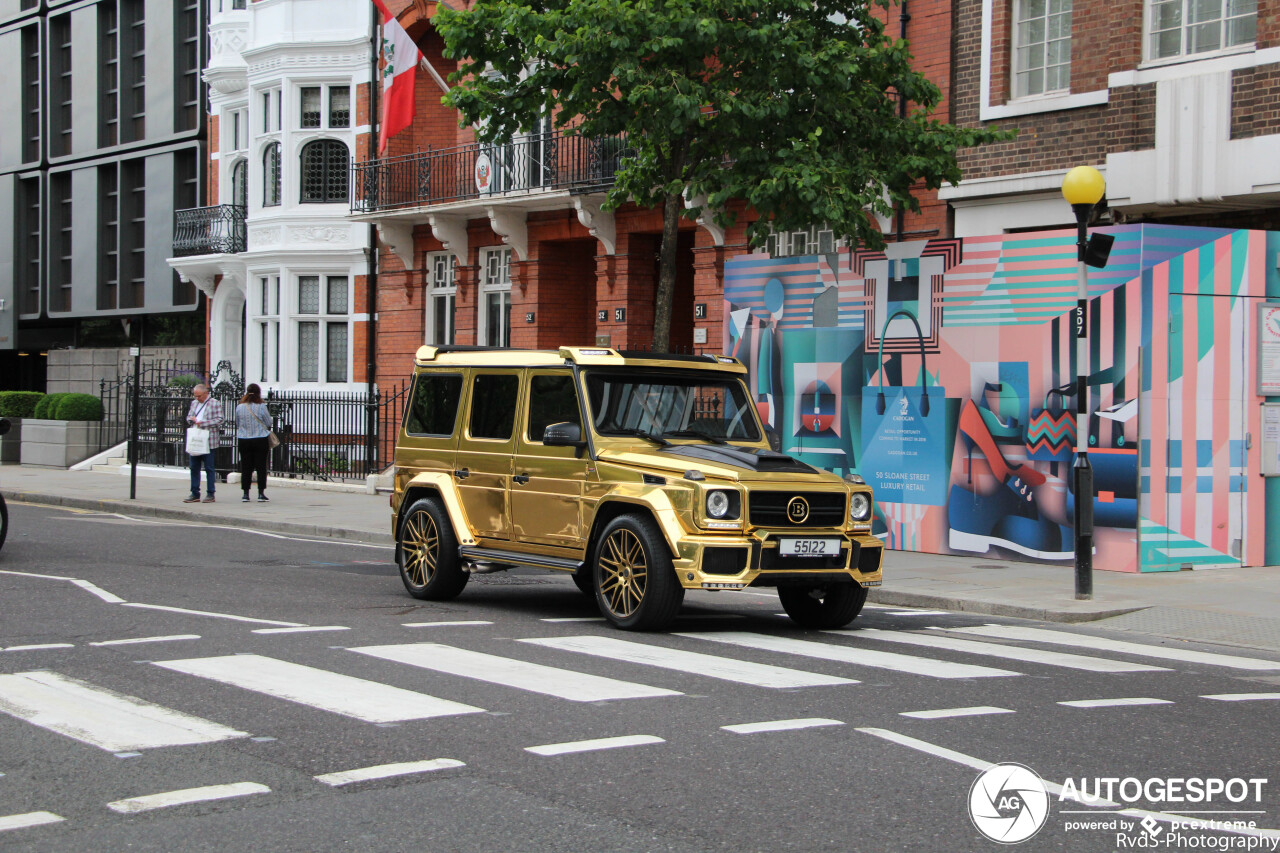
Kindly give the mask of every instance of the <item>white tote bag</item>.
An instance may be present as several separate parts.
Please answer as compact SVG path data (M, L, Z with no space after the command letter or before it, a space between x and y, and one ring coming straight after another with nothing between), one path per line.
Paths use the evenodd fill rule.
M199 456L208 454L210 451L210 433L207 428L191 426L188 430L186 436L186 452L192 456Z

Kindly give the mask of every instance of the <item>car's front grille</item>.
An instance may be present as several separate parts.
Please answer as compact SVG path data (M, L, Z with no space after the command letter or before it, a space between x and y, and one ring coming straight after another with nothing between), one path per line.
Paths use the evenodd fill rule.
M846 516L846 495L842 492L762 491L751 490L748 494L750 523L756 526L794 528L843 527ZM797 499L807 506L807 514L797 522L789 511Z
M858 557L858 571L864 574L873 574L880 570L883 551L883 547L871 547L869 548L861 548Z
M702 561L702 571L707 574L730 575L737 575L746 568L748 552L746 548L736 547L732 548L708 547L703 550Z

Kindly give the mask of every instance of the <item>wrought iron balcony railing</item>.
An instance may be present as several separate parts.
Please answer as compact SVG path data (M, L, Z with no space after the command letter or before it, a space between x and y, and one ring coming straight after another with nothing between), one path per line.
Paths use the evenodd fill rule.
M246 207L239 205L218 205L209 207L180 210L176 211L173 250L175 257L215 254L232 254L246 251Z
M612 187L620 159L629 153L622 137L590 139L555 131L526 135L504 144L477 144L419 152L411 155L367 161L353 165L352 213L363 213L410 208L455 201L547 191L596 192Z

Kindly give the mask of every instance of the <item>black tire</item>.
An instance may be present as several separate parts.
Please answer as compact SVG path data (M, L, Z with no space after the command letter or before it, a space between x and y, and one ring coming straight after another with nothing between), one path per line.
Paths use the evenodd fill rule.
M592 566L589 562L572 574L572 578L575 585L583 594L589 597L594 597L595 593Z
M406 589L414 598L437 601L450 600L459 595L469 580L469 573L463 570L458 557L457 540L446 512L436 498L422 498L413 503L403 517L400 527L397 552L400 575Z
M7 534L8 521L7 506L2 495L0 497L0 547L3 547Z
M647 516L627 514L613 519L601 532L594 551L592 571L594 593L601 612L610 623L624 630L647 631L661 630L670 624L682 604L684 592L676 578L668 548L655 523Z
M787 585L778 587L778 595L783 608L794 622L807 629L836 629L849 624L860 614L868 594L867 589L851 582L821 586Z

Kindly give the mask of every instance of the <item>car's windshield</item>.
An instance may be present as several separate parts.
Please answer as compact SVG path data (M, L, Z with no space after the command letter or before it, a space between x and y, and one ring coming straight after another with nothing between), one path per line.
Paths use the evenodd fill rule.
M585 376L594 429L600 435L624 435L639 432L657 437L695 438L704 437L710 440L757 441L760 435L756 417L741 381L735 376L693 371L675 373L658 370L629 369L625 371L591 370Z

